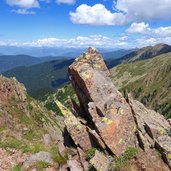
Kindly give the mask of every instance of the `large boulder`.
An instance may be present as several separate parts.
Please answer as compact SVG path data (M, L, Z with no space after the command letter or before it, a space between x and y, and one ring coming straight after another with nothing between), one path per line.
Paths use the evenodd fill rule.
M85 155L87 150L91 149L92 147L97 149L93 158L89 162L89 164L93 165L96 170L102 171L109 170L110 161L116 162L117 160L128 163L127 159L131 164L125 169L128 171L135 171L139 170L152 171L169 171L171 155L170 151L171 147L170 126L167 120L159 114L153 111L146 109L140 102L133 100L129 95L126 100L123 96L116 88L113 84L110 78L110 73L105 64L100 54L93 48L89 48L85 53L75 60L73 64L69 68L70 79L78 97L81 106L77 105L72 99L72 112L66 108L58 101L56 102L64 117L64 122L68 133L74 142L79 157L77 160L85 171L88 170ZM139 152L134 156L132 151L128 149ZM74 161L76 159L73 158L70 160ZM99 149L102 153L98 151Z
M135 133L136 127L132 114L131 109L122 95L116 88L113 84L110 78L110 74L100 54L93 48L89 48L84 54L77 59L75 61L69 68L69 72L71 77L71 80L75 89L81 105L86 113L85 118L89 118L94 124L96 130L99 134L112 153L119 156L125 151L126 147L131 146L135 146L137 142L136 141Z

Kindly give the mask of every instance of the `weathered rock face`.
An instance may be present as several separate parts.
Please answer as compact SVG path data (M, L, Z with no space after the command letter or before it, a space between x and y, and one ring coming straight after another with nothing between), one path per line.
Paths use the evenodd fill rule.
M18 82L17 82L15 78L13 78L9 79L2 76L0 76L0 104L5 103L6 103L12 98L17 98L21 100L23 103L26 99L26 90L24 86Z
M82 147L84 150L88 149L91 145L90 138L89 140L89 135L85 126L81 124L79 120L67 109L58 101L56 101L56 103L62 112L65 118L64 122L68 131L73 139L75 143L75 145Z
M66 128L74 143L78 152L83 170L88 170L88 168L84 166L82 160L86 161L84 156L87 149L94 147L104 152L102 153L96 151L95 155L89 162L98 170L109 170L109 155L115 159L118 156L124 155L124 152L130 147L138 149L139 152L136 157L131 159L132 163L131 167L130 167L125 170L137 171L135 170L158 171L168 171L171 166L170 160L171 158L170 148L171 150L171 136L170 138L171 127L164 117L153 111L146 109L141 103L134 100L129 96L126 100L113 84L110 78L110 74L100 54L93 48L89 48L85 53L75 60L75 61L69 68L70 78L77 95L80 103L80 107L72 100L73 113L63 106L60 102L56 102L58 106L61 110L64 116L64 121ZM160 152L162 157L158 156Z
M113 154L117 155L121 155L128 146L136 146L136 140L135 133L136 127L131 111L131 109L119 91L117 91L109 77L109 72L101 56L95 49L89 48L88 51L75 61L69 68L69 72L71 76L71 80L76 90L76 92L80 100L81 105L83 106L87 116L84 117L90 117L94 124L95 128L102 138L105 143L112 152Z
M163 116L158 113L157 113L154 111L146 109L144 105L139 102L135 100L133 100L129 95L129 103L132 108L133 112L133 114L137 123L137 127L138 131L137 132L142 143L141 145L144 150L146 150L151 147L153 148L155 147L161 154L164 160L167 164L171 166L171 137L170 135L171 129L170 125L167 120Z

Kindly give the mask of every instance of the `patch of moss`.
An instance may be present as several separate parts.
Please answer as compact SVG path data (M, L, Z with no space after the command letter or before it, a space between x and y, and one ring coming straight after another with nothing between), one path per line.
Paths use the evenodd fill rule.
M31 146L31 152L33 153L37 153L41 151L46 151L46 149L44 145L40 143L38 143Z
M21 166L19 165L14 166L11 170L12 171L21 171Z
M86 150L86 160L88 160L88 161L92 159L95 155L95 151L98 149L95 148L90 148Z
M48 163L43 161L39 161L34 164L34 168L35 168L39 171L44 171L44 169L49 168L47 167L52 166Z
M65 164L67 162L67 158L63 157L65 156L60 155L59 150L58 152L57 146L56 148L55 146L51 148L50 152L52 156L53 161L57 162L59 164Z
M167 156L167 158L171 160L171 155L170 152Z

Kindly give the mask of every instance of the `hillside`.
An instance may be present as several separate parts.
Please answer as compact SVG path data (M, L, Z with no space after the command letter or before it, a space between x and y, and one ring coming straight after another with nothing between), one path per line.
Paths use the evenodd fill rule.
M73 61L73 59L65 59L63 60L59 60L47 62L41 64L35 65L28 67L19 67L3 73L4 76L9 77L16 77L18 81L22 83L26 86L28 93L35 97L39 98L39 94L42 96L48 92L52 91L63 84L67 82L68 82L68 75L67 71L68 67Z
M166 44L158 44L154 46L150 46L144 47L140 49L134 51L118 59L112 61L113 66L114 66L124 63L130 63L138 61L152 58L161 54L162 54L166 53L171 52L171 46L170 46Z
M54 115L54 113L50 112L39 103L35 100L28 96L24 87L24 86L17 81L13 78L10 79L0 76L0 141L0 170L3 171L13 170L16 171L20 170L21 164L29 157L41 151L45 151L51 153L53 148L58 155L58 150L55 146L56 141L63 139L61 129L58 125L61 125L59 120ZM34 166L41 170L43 163L34 163ZM51 140L46 141L49 136ZM54 145L49 146L52 142Z
M48 61L56 60L60 60L66 58L63 56L53 56L39 57L41 58L25 55L0 55L0 73L2 73L6 71L10 70L17 67L24 66L29 66L42 63Z
M114 83L117 87L123 91L129 92L133 93L134 97L139 100L147 106L161 113L167 117L171 118L171 73L170 75L171 69L171 53L167 53L158 56L152 59L145 60L128 64L123 64L111 69L112 79Z

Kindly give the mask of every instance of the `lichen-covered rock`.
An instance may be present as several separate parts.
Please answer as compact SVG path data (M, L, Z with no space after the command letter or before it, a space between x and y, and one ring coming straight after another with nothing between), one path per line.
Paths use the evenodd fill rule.
M109 169L109 161L102 153L97 150L96 149L95 155L90 161L90 162L97 171L108 171Z
M115 87L109 77L109 72L100 54L93 48L89 48L88 51L81 56L77 59L75 61L69 68L69 72L71 76L71 80L75 89L81 105L86 113L85 118L90 118L93 122L96 130L112 153L119 156L123 153L127 146L135 146L136 142L135 132L136 126L132 114L131 109L119 91Z
M137 126L139 131L140 137L145 148L146 149L149 147L155 147L161 153L163 158L164 158L165 162L167 162L170 166L171 168L171 137L169 134L171 128L165 117L156 112L152 110L147 109L144 105L137 101L132 99L130 95L129 96L129 103L132 108L133 112L134 115L137 122Z
M69 133L75 144L75 145L79 145L81 147L85 150L89 148L90 146L91 148L91 143L88 132L87 131L86 126L85 126L82 124L80 122L72 113L71 111L70 111L66 108L58 101L56 101L57 106L58 106L62 113L64 117L65 117L64 122L66 126L67 130Z
M166 171L170 170L166 163L169 165L171 157L170 151L171 147L170 126L168 121L161 115L153 111L148 110L140 103L129 98L126 100L113 84L110 78L110 74L100 54L93 48L89 48L85 53L75 60L75 61L69 68L70 79L78 97L80 104L80 109L77 105L72 105L77 116L81 117L85 119L82 123L87 126L87 130L91 136L95 138L103 152L108 156L108 154L113 155L114 158L120 157L122 158L128 147L132 147L138 149L139 153L129 161L131 167L128 167L127 170L134 171L140 170L153 171L160 171L158 170ZM89 161L98 171L108 170L108 160L103 154L96 151L95 156ZM161 153L161 158L159 154L159 153Z

